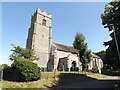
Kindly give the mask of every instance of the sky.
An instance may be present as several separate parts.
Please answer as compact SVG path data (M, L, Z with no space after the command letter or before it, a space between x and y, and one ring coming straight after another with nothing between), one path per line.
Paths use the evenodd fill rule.
M103 27L101 18L100 17L101 13L103 13L105 5L108 3L106 2L61 2L3 2L2 5L2 56L0 56L1 59L2 57L2 62L0 62L0 64L5 63L9 65L10 65L11 62L8 57L12 52L10 50L14 48L9 44L13 44L17 46L19 46L18 45L24 48L26 47L26 42L28 34L28 28L30 27L31 19L31 15L33 14L37 7L41 9L43 11L45 11L52 14L52 36L53 42L59 43L71 46L74 40L75 35L77 32L81 32L85 37L86 39L85 41L88 45L88 49L94 51L92 52L97 52L103 50L107 47L103 46L103 42L110 40L109 34L108 30Z

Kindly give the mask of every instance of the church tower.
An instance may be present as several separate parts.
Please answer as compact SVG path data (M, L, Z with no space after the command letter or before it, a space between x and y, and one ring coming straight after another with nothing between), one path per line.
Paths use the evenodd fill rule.
M32 16L31 21L31 25L29 29L27 41L26 45L27 49L28 47L33 49L38 57L39 57L39 60L34 61L41 67L45 69L46 67L47 69L47 64L49 59L51 47L52 41L52 22L51 24L52 20L52 16L51 14L47 14L45 11L41 11L38 7Z

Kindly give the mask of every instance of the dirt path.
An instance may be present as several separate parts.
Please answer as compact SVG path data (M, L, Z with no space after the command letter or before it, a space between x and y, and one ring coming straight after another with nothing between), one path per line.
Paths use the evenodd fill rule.
M117 76L112 76L107 78L96 80L86 81L72 84L58 87L59 88L109 88L114 87L114 83L118 81L120 81L120 75L119 77Z

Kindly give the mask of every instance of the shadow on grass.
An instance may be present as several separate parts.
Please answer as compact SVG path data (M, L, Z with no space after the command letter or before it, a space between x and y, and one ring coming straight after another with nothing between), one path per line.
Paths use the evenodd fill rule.
M56 87L65 85L74 83L88 81L93 80L97 80L95 79L82 74L72 73L62 73L57 76L58 78L58 79L57 81L55 77L55 80L53 81L54 85L51 87ZM44 86L50 88L52 88L46 85Z
M58 75L59 80L54 80L55 85L51 86L53 87L49 87L47 88L51 88L59 90L64 90L62 89L66 90L69 89L74 90L78 89L76 90L91 90L89 89L93 90L97 90L95 89L100 90L116 90L120 89L120 86L116 87L114 87L115 83L119 80L100 80L86 76L87 75L72 73L60 73L62 74ZM46 85L45 85L46 87L48 86Z

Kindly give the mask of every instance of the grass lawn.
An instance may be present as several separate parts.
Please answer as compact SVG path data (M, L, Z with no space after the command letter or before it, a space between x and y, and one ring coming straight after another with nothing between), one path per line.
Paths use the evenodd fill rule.
M39 80L30 82L18 82L6 81L2 81L2 88L47 88L47 86L52 87L54 84L54 79L43 79Z
M5 80L1 81L2 85L2 88L46 88L51 87L64 85L73 83L78 82L88 81L89 80L100 79L105 78L110 76L108 76L95 73L85 72L54 72L56 73L52 72L42 72L42 74L41 72L42 76L40 80L29 82L20 82L4 81Z

